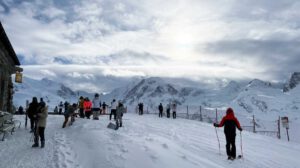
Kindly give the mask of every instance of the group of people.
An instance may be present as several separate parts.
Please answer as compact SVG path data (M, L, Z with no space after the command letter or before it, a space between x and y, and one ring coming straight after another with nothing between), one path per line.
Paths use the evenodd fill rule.
M176 103L171 104L173 105L169 104L167 104L166 108L166 112L167 118L170 118L170 113L172 109L172 116L174 120L176 117L177 106ZM160 103L158 107L159 113L159 117L163 117L163 113L164 109L162 103Z
M26 112L30 120L30 126L31 130L34 134L34 143L31 147L39 147L39 140L41 143L41 148L44 148L45 144L45 137L44 133L45 131L48 113L48 108L42 98L40 98L40 102L38 102L37 97L33 97L31 102ZM62 127L65 128L71 116L71 125L75 120L75 111L79 108L80 117L84 118L85 115L89 120L91 113L93 113L93 119L99 119L99 114L103 109L103 102L102 107L100 101L99 94L95 94L94 99L91 101L87 98L80 97L79 102L71 105L69 104L65 110L64 114L65 118L64 122ZM236 132L236 128L242 131L242 128L239 122L235 116L232 108L228 108L226 111L226 114L222 119L220 123L213 123L214 127L224 127L224 131L226 139L226 150L228 157L228 159L233 160L236 158L236 149L235 142ZM122 119L123 115L126 111L126 109L121 101L117 102L114 98L111 104L111 110L109 119L111 120L113 115L116 122L117 128L122 126ZM167 117L170 118L170 110L172 110L174 120L176 117L176 103L173 103L172 106L168 103L166 107ZM163 112L164 108L161 102L158 107L159 111L159 117L163 117ZM138 107L143 106L141 102ZM142 111L138 113L141 114L143 109L140 110ZM106 108L105 104L104 108Z
M43 100L43 98L40 98L40 102L38 102L37 97L33 97L32 101L29 105L28 109L27 110L27 114L30 120L30 124L31 130L30 132L34 133L34 145L33 143L32 147L39 147L39 139L41 143L41 148L44 148L45 144L45 138L44 134L46 126L46 124L48 113L48 108Z

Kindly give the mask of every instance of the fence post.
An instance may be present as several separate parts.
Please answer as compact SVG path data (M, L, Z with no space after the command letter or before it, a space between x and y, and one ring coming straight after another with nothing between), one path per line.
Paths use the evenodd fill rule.
M189 115L188 106L187 104L187 119L189 119Z
M253 133L256 133L256 127L255 116L253 114Z
M202 107L200 105L200 121L202 122L203 121L202 114Z
M280 117L279 115L278 122L278 138L280 139L281 138L280 131Z
M216 123L218 123L218 112L216 107Z

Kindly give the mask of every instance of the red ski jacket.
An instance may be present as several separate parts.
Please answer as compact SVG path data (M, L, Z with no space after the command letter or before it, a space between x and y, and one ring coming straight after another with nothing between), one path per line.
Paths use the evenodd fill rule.
M224 133L228 135L236 135L236 128L240 129L238 130L242 130L242 129L239 122L235 116L234 117L234 113L232 109L230 108L228 108L226 112L226 116L223 117L220 123L221 124L216 124L217 127L221 127L224 126Z

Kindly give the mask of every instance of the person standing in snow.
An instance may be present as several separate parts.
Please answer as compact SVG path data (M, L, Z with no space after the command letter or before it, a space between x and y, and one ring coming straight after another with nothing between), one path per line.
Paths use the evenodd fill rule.
M64 112L66 113L68 110L69 102L65 101L64 106Z
M40 137L41 144L41 148L44 148L45 144L45 138L44 134L46 126L47 119L48 113L48 108L45 103L41 102L38 108L39 109L37 113L37 124L34 131L34 145L33 143L32 147L39 147L39 139Z
M177 118L176 117L176 113L177 107L176 103L173 103L172 107L172 111L173 119Z
M63 102L61 101L59 105L59 114L62 114Z
M158 108L159 110L159 117L162 117L163 111L163 106L161 102Z
M77 107L77 105L75 102L73 105L69 105L68 109L64 114L65 119L63 124L62 128L65 128L68 122L70 116L71 118L71 122L72 124L75 120L75 116L74 114Z
M112 115L114 115L114 120L116 120L116 113L117 103L115 99L113 99L113 101L111 103L111 108L110 119L111 121Z
M86 119L90 119L91 111L92 103L87 96L84 101L84 106L85 116L88 118Z
M80 118L84 118L84 99L81 95L78 102L79 112Z
M167 116L167 118L170 118L170 109L171 111L170 107L171 109L170 104L167 104L166 110Z
M29 108L27 110L27 112L26 112L30 120L31 131L29 132L34 132L36 125L37 117L37 113L39 105L37 98L38 97L34 97L33 96L32 101L29 105Z
M92 99L92 104L93 118L95 120L99 120L100 106L101 102L100 101L99 95L100 94L96 93L93 100Z
M235 116L232 108L228 108L226 112L226 116L224 116L219 124L215 123L214 124L215 127L223 127L224 125L224 131L226 139L226 150L228 158L228 159L232 160L236 158L236 149L235 142L236 132L236 128L238 128L241 132L242 130L242 129L239 122Z
M102 114L106 114L106 108L107 106L105 102L103 102L102 105Z
M124 114L126 110L124 106L120 101L116 110L116 124L117 128L120 127L122 127L122 120L123 114Z
M139 103L139 115L143 115L143 105L144 107L143 103Z

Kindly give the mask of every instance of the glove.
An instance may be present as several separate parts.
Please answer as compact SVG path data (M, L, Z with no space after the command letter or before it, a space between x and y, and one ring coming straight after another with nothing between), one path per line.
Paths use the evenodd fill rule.
M213 124L215 128L216 127L220 126L216 123Z
M238 128L240 132L241 131L244 130L242 128Z

